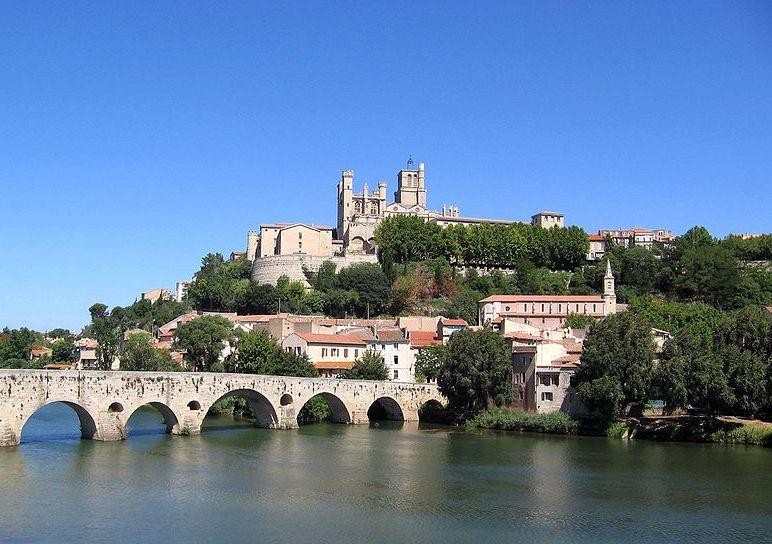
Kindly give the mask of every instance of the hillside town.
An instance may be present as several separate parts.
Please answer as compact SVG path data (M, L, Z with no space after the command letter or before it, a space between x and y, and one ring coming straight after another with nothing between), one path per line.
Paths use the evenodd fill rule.
M434 381L437 377L416 364L429 349L447 345L453 334L461 330L493 330L503 338L510 354L512 395L510 407L538 413L564 412L575 415L588 413L577 393L575 375L582 362L583 344L592 323L627 309L627 304L618 301L610 251L646 250L656 260L677 240L667 229L602 229L586 236L583 267L603 266L599 293L525 292L492 294L474 300L476 308L464 318L454 311L449 315L414 311L393 315L368 316L375 307L367 304L367 316L352 314L335 317L323 312L281 311L281 295L274 313L250 314L212 309L190 302L187 290L201 280L204 268L194 279L178 281L174 289L156 288L141 293L134 305L176 304L172 320L142 328L134 326L121 332L120 345L138 340L154 350L168 354L169 361L181 369L192 367L177 335L179 328L201 318L221 317L235 333L224 340L215 358L237 372L238 339L244 334L262 332L284 352L307 359L320 377L339 378L350 372L365 353L373 353L384 363L386 380L399 382ZM412 217L440 229L504 227L567 230L563 213L542 210L525 221L463 217L456 205L442 205L440 212L427 208L426 168L422 162L416 167L411 159L397 174L397 189L392 203L387 201L387 182L377 181L377 189L370 192L366 182L361 192L354 192L354 172L345 169L337 186L337 226L327 227L301 223L270 223L248 232L246 250L232 253L223 266L240 266L244 262L253 285L294 287L301 297L313 292L325 266L333 271L364 266L379 267L378 226L394 217ZM28 356L30 364L58 370L108 367L121 370L121 348L113 350L111 361L100 360L100 344L87 332L71 340L71 357L52 358L54 348L62 339L48 337L31 345ZM498 266L467 268L466 274L514 274L518 271ZM666 329L650 328L658 354L673 335ZM742 241L756 238L743 234Z

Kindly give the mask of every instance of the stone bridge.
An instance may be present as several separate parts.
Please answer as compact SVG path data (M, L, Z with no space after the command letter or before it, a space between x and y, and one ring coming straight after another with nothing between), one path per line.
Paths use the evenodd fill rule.
M50 403L61 402L72 408L79 416L82 438L106 441L126 439L126 424L133 413L142 406L150 405L160 412L164 419L167 433L189 435L200 433L203 421L210 407L224 398L235 396L247 399L255 416L256 426L280 429L298 428L297 414L306 402L316 395L324 396L330 408L332 421L342 423L365 423L369 421L368 411L376 405L387 419L411 421L418 420L421 408L428 403L445 403L436 386L427 384L217 373L83 371L0 370L0 446L18 445L24 425L37 410Z

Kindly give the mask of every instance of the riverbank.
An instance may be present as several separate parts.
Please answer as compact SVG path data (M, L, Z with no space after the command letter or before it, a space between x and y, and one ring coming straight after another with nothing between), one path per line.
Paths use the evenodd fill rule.
M531 432L551 434L573 434L591 436L607 436L612 438L663 441L714 443L721 444L742 444L772 447L772 424L756 420L751 421L725 417L699 416L686 416L630 418L605 424L591 418L574 418L565 413L537 414L501 408L497 408L480 413L466 424L469 429L489 429L516 432Z

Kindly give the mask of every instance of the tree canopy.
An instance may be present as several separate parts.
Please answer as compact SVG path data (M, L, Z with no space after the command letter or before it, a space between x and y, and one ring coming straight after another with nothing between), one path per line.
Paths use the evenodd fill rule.
M437 377L437 381L440 391L448 400L448 408L463 419L469 418L484 410L510 401L512 396L511 373L511 354L503 337L489 328L478 331L463 329L453 334L444 349Z

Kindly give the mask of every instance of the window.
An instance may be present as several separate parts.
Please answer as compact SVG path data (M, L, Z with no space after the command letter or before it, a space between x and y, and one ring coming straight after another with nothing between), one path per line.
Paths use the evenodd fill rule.
M593 307L592 310L594 314L596 311L596 304L593 304Z
M544 401L553 401L553 393L551 392L542 392L541 395L541 400Z
M393 364L396 365L398 364L398 355L394 355L393 358Z
M345 348L344 351L344 358L348 358L349 351L348 348Z
M543 374L544 375L540 375L540 384L545 386L549 386L551 384L551 380L549 375Z
M301 241L303 237L303 233L301 232L298 233L298 237Z
M321 352L321 356L323 357L327 357L328 353L328 348L322 348Z
M354 353L354 357L357 358L359 357L359 350L357 349L355 349Z
M337 348L331 348L331 355L335 357L337 357L339 354L339 349Z
M394 369L394 378L395 380L399 378L399 371L396 369Z
M510 310L510 306L506 306L505 309L505 311L509 312Z
M552 376L552 385L557 386L559 385L559 376L560 375L556 374Z
M515 373L514 376L514 383L517 384L521 384L525 383L525 373Z

